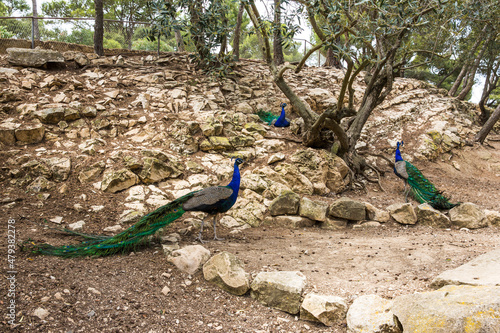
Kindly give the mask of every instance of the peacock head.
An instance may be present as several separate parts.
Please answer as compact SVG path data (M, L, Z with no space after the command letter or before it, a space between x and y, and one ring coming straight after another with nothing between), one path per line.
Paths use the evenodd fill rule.
M245 162L244 161L244 160L240 158L236 158L235 161L235 165L239 166L240 165ZM230 159L233 160L233 158Z
M404 143L403 139L400 143L398 140L397 145L397 149L399 149L401 145L401 148L404 144Z
M287 106L287 104L283 102L284 103L279 104L281 105L279 106L283 108Z

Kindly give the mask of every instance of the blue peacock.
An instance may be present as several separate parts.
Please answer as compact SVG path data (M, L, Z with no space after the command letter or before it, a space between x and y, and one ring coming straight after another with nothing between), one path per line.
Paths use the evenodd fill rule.
M438 191L434 185L426 178L423 175L416 167L409 162L404 160L401 155L400 149L403 145L403 141L397 143L397 148L395 154L395 159L394 172L397 176L405 181L404 194L405 192L405 201L407 202L408 193L411 191L414 198L421 203L427 203L436 209L450 209L460 204L458 203L451 203L447 197L443 196L441 191ZM405 189L408 183L409 189Z
M290 122L286 119L285 114L285 107L288 105L285 103L281 103L280 106L282 109L280 116L276 116L276 115L270 112L262 110L257 111L257 113L256 113L262 121L267 123L269 125L273 125L276 127L286 127L290 126Z
M214 215L214 240L220 240L216 233L216 222L218 214L227 212L235 203L237 199L240 185L240 176L239 165L243 163L243 159L237 158L234 163L234 169L232 179L227 186L215 186L191 192L165 205L142 217L138 222L122 232L114 236L92 235L80 233L65 229L62 231L83 237L87 240L78 245L54 246L47 244L32 244L30 250L34 253L66 257L91 256L105 256L120 253L130 252L139 245L144 244L147 240L147 236L154 234L157 230L168 225L180 217L187 211L199 211ZM202 236L204 221L203 221L197 238L203 243Z

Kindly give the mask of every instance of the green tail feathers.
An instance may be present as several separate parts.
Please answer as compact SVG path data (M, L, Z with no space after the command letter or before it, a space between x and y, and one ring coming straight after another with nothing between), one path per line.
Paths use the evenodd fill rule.
M271 125L273 121L277 120L279 117L278 115L274 115L274 114L268 111L265 111L261 109L259 109L256 113L262 121L268 124L269 125Z
M135 224L122 232L114 236L109 236L91 235L80 233L65 229L61 229L70 234L76 235L89 239L76 245L58 246L54 246L47 244L33 244L28 248L32 253L66 257L91 256L105 256L120 253L126 253L131 251L138 246L144 244L147 236L154 234L157 230L168 225L180 217L184 214L183 203L193 196L194 192L190 193L167 204L144 216Z
M437 190L435 186L426 178L423 175L418 169L409 162L405 160L406 164L406 170L408 174L408 178L407 181L410 186L412 190L412 194L417 201L421 203L429 203L433 208L440 209L450 209L460 204L458 203L453 203L449 202L449 198L443 196L441 191Z

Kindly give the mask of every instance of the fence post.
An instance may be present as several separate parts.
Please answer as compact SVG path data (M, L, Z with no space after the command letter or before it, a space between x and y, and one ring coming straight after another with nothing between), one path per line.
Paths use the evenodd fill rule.
M34 21L35 19L32 15L31 19L32 23L31 28L31 49L34 49L35 47L34 39L35 35L34 26Z

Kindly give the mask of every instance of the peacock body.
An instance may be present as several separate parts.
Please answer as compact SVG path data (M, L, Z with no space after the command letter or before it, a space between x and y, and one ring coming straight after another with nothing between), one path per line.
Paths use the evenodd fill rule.
M433 208L440 209L450 209L460 204L458 203L451 203L447 197L443 196L441 191L437 190L434 184L424 177L422 173L413 165L409 162L404 160L401 155L400 148L403 144L403 142L398 142L395 154L395 160L394 171L397 176L405 181L405 199L407 200L408 193L406 190L406 183L410 187L408 191L411 191L413 196L418 202L430 204Z
M91 256L105 256L120 253L130 252L139 245L141 245L147 241L147 236L154 234L157 230L170 224L181 216L187 211L201 211L214 215L214 239L217 239L215 226L217 214L226 212L233 206L237 199L240 185L240 178L239 165L244 161L238 157L234 164L234 170L231 182L226 186L215 186L191 192L143 216L138 222L122 232L114 236L91 235L63 229L65 232L83 237L87 240L77 245L57 246L46 244L34 244L31 249L33 253L66 257ZM203 228L203 221L198 238L202 242L201 235Z
M269 125L273 125L276 127L286 127L290 126L290 122L286 119L286 115L285 108L288 105L285 103L281 103L281 105L280 105L282 109L281 114L278 116L270 112L262 110L257 111L256 115L257 114L261 120Z

